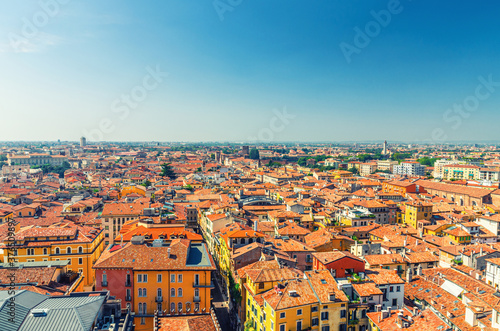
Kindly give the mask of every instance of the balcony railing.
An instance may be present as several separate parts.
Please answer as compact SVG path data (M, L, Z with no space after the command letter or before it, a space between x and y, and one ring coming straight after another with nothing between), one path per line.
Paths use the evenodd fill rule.
M214 284L212 282L209 284L202 284L199 282L194 282L193 285L193 287L204 288L214 288Z
M108 282L106 281L102 281L101 284L102 287L107 287L108 286Z
M155 300L157 303L161 303L163 301L163 297L161 296L156 296Z
M355 325L359 323L359 320L357 319L350 319L349 321L349 325Z
M193 299L193 302L197 303L201 301L199 296L195 296Z

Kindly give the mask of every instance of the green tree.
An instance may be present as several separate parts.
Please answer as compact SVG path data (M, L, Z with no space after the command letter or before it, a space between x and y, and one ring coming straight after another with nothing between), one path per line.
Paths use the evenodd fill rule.
M215 159L215 155L213 152L211 155L210 153L210 158L213 159Z
M160 174L160 176L165 177L167 177L171 179L176 179L177 177L177 176L170 165L170 163L165 163L161 165L162 169L162 171Z
M258 150L259 149L252 148L249 153L250 160L251 159L256 160L260 158L260 154Z
M352 172L354 174L359 174L359 170L355 167L352 167L350 168L346 171Z
M146 188L150 186L151 186L151 181L147 179L147 181L146 179L143 183L143 186L147 187Z

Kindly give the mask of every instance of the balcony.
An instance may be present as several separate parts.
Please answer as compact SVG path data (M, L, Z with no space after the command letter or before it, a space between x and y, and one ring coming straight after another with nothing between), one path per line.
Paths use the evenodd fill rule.
M161 296L156 296L155 298L155 302L160 303L163 301L163 297Z
M126 281L125 284L126 287L131 287L131 282L130 281Z
M350 319L349 321L349 325L357 325L359 322L359 320L357 319Z
M199 282L194 282L193 285L193 287L198 288L214 288L214 284L213 283L207 284L202 284Z
M193 299L193 302L198 303L201 301L199 296L195 296Z
M108 286L108 282L106 281L102 281L101 284L102 287L107 287Z
M127 300L125 301L131 301L131 296L129 295L127 295L125 299Z

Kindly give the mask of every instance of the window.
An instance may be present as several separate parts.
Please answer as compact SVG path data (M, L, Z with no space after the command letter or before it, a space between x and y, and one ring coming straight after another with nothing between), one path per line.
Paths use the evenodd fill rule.
M286 324L281 324L279 327L279 331L286 331Z
M55 254L60 254L60 250L59 247L56 247L55 250Z
M321 331L330 331L330 326L328 325L324 326L321 328Z
M346 316L346 310L342 310L340 311L341 315L341 318L345 318Z
M302 321L297 321L296 326L297 326L296 330L299 331L303 330L302 329Z
M162 297L162 290L163 289L159 288L157 290L157 295L158 297Z
M396 292L400 292L401 288L402 287L398 286L396 288Z
M311 312L317 312L318 311L318 307L317 306L313 306L311 309Z
M140 282L145 283L147 283L147 274L138 274L138 280L137 280L140 284Z
M102 276L102 283L107 283L107 276L108 275L104 274Z
M182 283L183 281L183 276L184 275L180 274L178 276L178 283Z
M178 297L182 297L183 296L183 292L182 288L178 288L178 292L176 293L178 293Z
M393 299L392 302L392 307L395 309L397 306L397 299Z
M199 275L197 274L195 274L195 279L194 277L195 283L195 285L199 285Z
M170 310L171 308L171 312L175 312L175 304L173 301L171 304Z
M34 249L32 248L28 248L27 251L27 255L34 255Z
M280 317L281 319L286 318L286 314L287 313L283 312L281 314L280 312Z
M194 295L197 299L199 296L199 289L197 288L196 287L194 291ZM248 301L250 305L250 300L248 300Z
M180 301L178 304L178 311L181 312L182 310L182 304Z
M78 249L78 253L83 253L83 247L79 246Z
M321 320L328 320L329 313L327 312L322 312L321 315Z
M295 314L299 315L302 315L302 309L297 309L297 313Z
M46 255L47 255L47 248L44 248L43 250L43 254Z
M83 258L78 258L78 264L81 264L79 265L83 264Z
M162 282L162 276L163 275L159 274L157 276L157 282L160 283Z
M171 274L171 281L170 279L171 283L175 283L176 279L176 275L175 274Z
M72 252L72 251L71 247L67 247L66 252L67 254L71 254Z
M390 285L389 292L393 292L394 288L395 287L391 286Z
M313 318L311 324L312 322L312 326L316 326L319 325L319 319L317 318Z
M171 297L175 297L176 292L175 289L176 288L171 288Z

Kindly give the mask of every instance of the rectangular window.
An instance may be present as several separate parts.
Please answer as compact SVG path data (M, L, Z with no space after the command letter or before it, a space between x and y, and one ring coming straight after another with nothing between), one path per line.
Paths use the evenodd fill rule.
M302 315L302 309L297 309L297 314L296 312L297 316Z
M183 276L184 275L180 274L178 276L178 283L182 283L183 281Z
M175 274L171 274L171 283L175 283L176 279L176 275Z
M159 274L157 276L157 282L160 283L162 282L162 276L163 275Z
M319 325L319 319L317 318L313 318L311 324L312 322L312 326L316 326Z
M281 314L280 312L280 317L281 319L286 318L286 314L287 313L283 312Z
M138 283L142 282L142 274L138 274L137 277L137 281Z
M279 328L280 331L286 331L286 324L281 324Z
M328 320L329 314L329 312L322 312L321 315L321 319L322 321L327 320Z
M346 317L346 310L341 310L340 313L341 311L341 316L339 317L344 318Z
M396 291L399 292L400 292L401 288L400 286L397 286Z
M79 265L83 264L83 258L78 258L78 264L81 264Z

